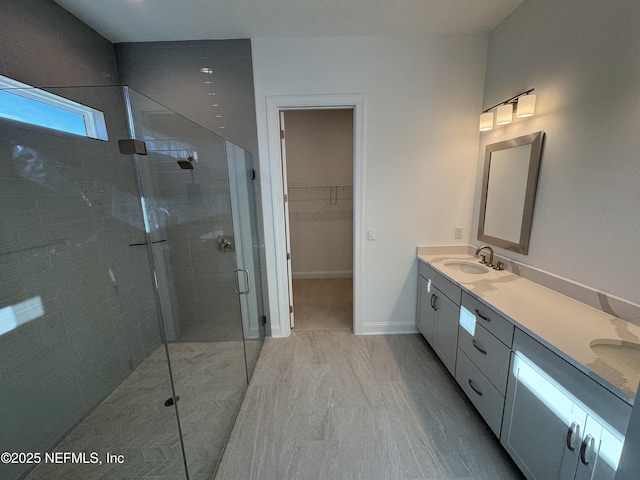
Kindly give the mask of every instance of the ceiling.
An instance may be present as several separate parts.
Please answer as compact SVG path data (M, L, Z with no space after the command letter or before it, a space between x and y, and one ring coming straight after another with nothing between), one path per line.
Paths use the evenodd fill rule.
M126 42L273 37L384 35L433 33L438 34L472 34L489 32L524 0L107 0L54 0L60 5L114 43Z

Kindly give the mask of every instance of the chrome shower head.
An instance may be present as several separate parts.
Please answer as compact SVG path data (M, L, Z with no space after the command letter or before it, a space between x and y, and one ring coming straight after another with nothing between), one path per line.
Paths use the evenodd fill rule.
M194 168L192 162L194 157L190 156L185 160L178 160L177 162L181 169L192 169Z

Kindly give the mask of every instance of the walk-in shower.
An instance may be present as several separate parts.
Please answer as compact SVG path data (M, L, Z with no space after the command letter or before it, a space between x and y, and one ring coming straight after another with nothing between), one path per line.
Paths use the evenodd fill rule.
M0 464L1 479L58 479L137 478L206 480L214 475L265 336L265 292L260 195L255 159L247 152L127 87L68 87L43 90L103 112L107 139L102 140L0 117L0 403L0 451L12 454ZM219 238L224 238L232 247L221 248ZM126 147L125 139L139 140Z

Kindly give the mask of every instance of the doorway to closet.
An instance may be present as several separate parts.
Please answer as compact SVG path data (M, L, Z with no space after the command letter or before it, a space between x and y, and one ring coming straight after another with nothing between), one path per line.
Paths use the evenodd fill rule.
M282 110L280 115L282 164L284 184L285 214L288 260L290 315L291 326L295 331L314 330L353 330L353 223L354 117L352 108Z

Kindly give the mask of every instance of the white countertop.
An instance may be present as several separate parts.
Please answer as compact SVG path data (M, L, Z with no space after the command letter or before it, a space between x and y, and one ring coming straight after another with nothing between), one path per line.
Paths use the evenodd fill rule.
M635 398L640 374L608 364L597 356L591 348L592 342L605 339L607 343L633 342L640 345L640 327L608 314L510 272L492 270L482 274L465 274L444 265L446 261L461 260L477 263L478 259L467 254L418 254L419 260L427 263L472 294L484 301L513 322L515 326L528 333L631 405Z

